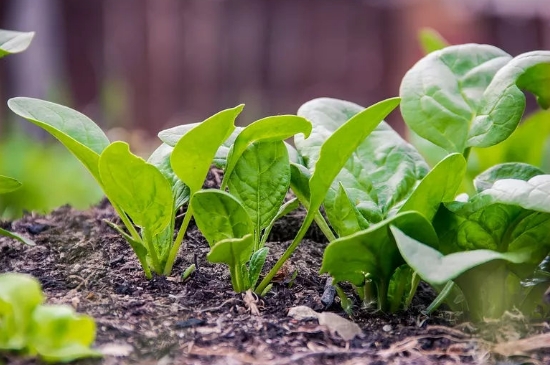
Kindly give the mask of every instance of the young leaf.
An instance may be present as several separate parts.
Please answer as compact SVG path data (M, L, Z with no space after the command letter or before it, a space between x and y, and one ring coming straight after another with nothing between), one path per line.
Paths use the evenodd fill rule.
M33 311L43 302L43 296L39 282L30 275L15 273L4 273L0 275L0 350L22 350L27 344L28 337L28 332L32 322L31 320Z
M271 231L273 227L277 220L283 217L293 211L299 208L300 204L298 198L294 198L281 205L275 217L270 221L268 225L265 229L260 242L260 247L263 247L268 238Z
M481 192L492 187L497 180L506 179L515 179L527 181L528 180L535 176L544 174L544 172L538 168L528 164L511 162L509 163L503 163L492 167L477 176L474 180L474 185L477 192Z
M170 159L173 149L174 148L164 143L163 143L153 152L147 161L149 163L156 167L165 177L171 184L173 198L175 204L174 209L175 211L189 201L190 197L190 193L189 189L176 175L172 169Z
M219 241L212 246L210 251L207 256L208 261L214 263L223 263L229 266L233 287L236 292L241 292L247 289L245 286L244 277L242 270L252 253L254 245L254 238L253 234L248 234L242 237L238 237L230 238Z
M130 152L128 144L124 142L114 142L102 152L99 162L99 170L104 189L108 196L116 202L132 219L135 224L148 230L152 236L159 234L169 225L173 211L173 204L171 188L169 183L162 173L153 166Z
M100 353L90 348L95 338L96 328L94 320L90 316L75 313L74 309L67 305L40 305L34 311L32 317L32 324L29 347L31 352L37 352L46 362L69 362L78 359L88 357L101 357Z
M228 180L230 193L241 202L252 220L258 237L276 215L288 191L290 183L290 168L287 151L282 140L272 142L257 142L251 145L241 154L241 158L235 163L233 172Z
M328 218L331 223L334 230L339 237L343 237L368 228L369 223L361 214L357 208L352 202L348 196L345 189L341 183L339 183L339 188L336 194L335 198L325 203L325 208Z
M35 32L20 32L16 31L4 30L0 29L0 58L11 54L18 53L22 52L27 49L31 42L34 36Z
M541 108L546 109L550 108L550 91L547 86L550 79L550 51L535 51L522 54L514 58L498 71L484 93L473 119L467 142L468 146L487 147L494 145L508 138L516 128L525 110L526 100L522 90L528 91L535 95Z
M185 134L181 138L175 146L171 158L171 163L173 170L176 174L190 189L191 195L199 190L202 186L218 149L222 144L231 134L235 130L234 121L243 109L244 105L240 105L234 108L222 111L209 118L195 127Z
M254 232L254 226L246 210L238 200L228 193L218 190L203 190L196 192L191 201L191 205L194 213L196 224L203 234L212 248L219 241L243 237Z
M440 50L450 45L438 32L431 28L424 28L419 31L418 35L418 39L424 53L428 54L432 52Z
M443 285L450 281L455 279L468 270L485 263L495 260L502 260L517 264L527 262L531 260L529 249L503 253L490 250L476 250L453 253L445 256L435 249L416 240L404 233L398 228L392 225L391 230L402 256L409 266L413 268L423 280L433 285Z
M14 239L30 246L34 246L35 245L34 241L30 239L13 232L8 231L4 229L0 228L0 235Z
M20 188L22 185L19 181L13 178L5 176L0 175L0 194L3 194L11 192L16 190Z
M249 279L249 283L248 287L254 288L261 273L263 267L265 263L269 250L267 247L263 247L258 250L252 254L249 263L248 273Z
M224 180L221 187L225 187L227 180L231 177L233 170L237 164L245 150L252 144L259 141L266 142L282 141L295 135L301 132L306 139L311 132L312 126L307 120L301 117L289 115L269 117L256 121L245 128L237 137L229 153L226 168L224 172Z
M73 155L79 159L101 185L101 181L98 169L99 156L109 144L109 140L100 128L90 119L84 115L67 107L41 100L23 97L9 99L8 104L9 108L15 113L47 131L61 142Z
M166 144L171 147L175 147L178 141L187 133L202 123L192 123L178 126L159 132L158 137ZM229 151L235 140L240 133L245 128L241 127L235 127L234 131L231 134L221 145L216 152L213 162L217 167L222 168L226 167L226 162Z
M406 201L404 205L399 209L399 212L409 211L413 210L421 214L431 222L442 202L448 202L453 200L457 191L461 184L466 170L466 162L464 158L461 154L451 154L438 163L422 180Z
M325 250L320 273L328 273L334 278L334 282L348 281L357 286L363 285L367 274L376 282L387 286L391 277L396 269L404 263L389 229L390 225L394 225L426 242L437 243L437 237L430 224L426 219L416 212L404 212L371 226L367 229L348 236L339 238L329 244Z
M511 56L498 48L487 45L467 44L448 47L439 51L432 52L418 62L407 72L402 81L400 89L401 105L401 112L406 123L417 134L450 152L463 153L467 147L477 145L470 142L469 135L471 122L482 104L483 94L498 71L511 60Z

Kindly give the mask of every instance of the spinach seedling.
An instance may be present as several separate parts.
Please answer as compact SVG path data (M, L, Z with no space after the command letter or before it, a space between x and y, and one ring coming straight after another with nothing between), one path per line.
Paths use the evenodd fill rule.
M349 281L355 285L364 303L377 302L379 309L397 310L403 297L396 292L404 293L407 279L397 279L397 284L391 285L392 278L400 266L404 264L389 230L391 224L397 225L411 234L418 234L430 238L431 227L429 222L437 210L441 201L453 200L465 170L465 160L458 154L450 155L431 171L417 151L407 143L387 124L381 121L366 137L359 141L337 168L336 175L327 188L323 197L323 204L330 224L339 238L330 242L325 251L321 272L328 272L334 279L334 283ZM363 108L355 104L339 100L322 98L311 101L300 108L299 113L312 121L314 128L310 140L296 140L296 145L308 168L316 170L320 154L339 126L362 114ZM295 181L296 190L302 190L298 171ZM390 287L395 289L396 293L387 292ZM360 123L355 128L364 128ZM388 303L388 297L394 298ZM300 194L307 196L307 191ZM412 283L412 273L409 278Z
M44 299L39 282L29 275L14 273L0 274L0 351L4 350L17 351L29 355L37 355L48 362L67 362L82 358L102 356L90 348L95 338L96 329L94 320L88 316L75 313L72 307L64 305L48 305L42 304Z
M191 205L197 225L210 245L211 250L207 257L210 262L223 263L229 266L233 288L237 293L254 288L264 265L269 250L264 245L272 227L277 219L297 208L298 203L295 199L282 204L290 186L290 167L288 146L282 141L300 132L307 137L311 131L311 124L303 118L295 116L276 116L262 119L251 124L239 133L228 152L221 189L228 187L229 194L222 190L205 190L197 192L192 196Z
M147 162L131 153L127 144L123 142L110 142L98 126L83 114L63 106L40 100L28 98L14 98L9 100L8 104L12 111L49 132L68 148L84 165L100 185L124 224L127 233L119 227L111 224L128 242L138 257L147 278L152 278L151 271L161 274L169 275L193 212L188 211L176 238L174 240L175 220L175 211L188 201L190 196L201 187L213 158L221 144L229 137L234 128L234 120L241 111L243 106L225 110L192 127L178 142L174 148L164 144L157 149Z
M285 262L290 257L305 235L309 227L317 215L328 191L336 177L357 147L399 103L399 98L392 98L376 104L362 111L337 128L326 141L319 143L321 147L316 154L317 158L314 162L310 157L309 163L314 163L315 168L309 179L299 175L295 178L298 182L291 187L298 197L307 198L304 204L307 209L307 214L296 236L288 248L261 282L256 289L256 293L262 293ZM314 137L317 126L313 123L312 136L305 141L309 141ZM295 167L293 171L301 172L301 167ZM296 145L299 146L300 139L295 139ZM312 118L308 118L312 123Z

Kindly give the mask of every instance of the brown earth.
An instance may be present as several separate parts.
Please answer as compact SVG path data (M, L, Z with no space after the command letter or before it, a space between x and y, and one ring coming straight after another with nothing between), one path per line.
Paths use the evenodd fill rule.
M247 298L232 291L228 270L223 266L208 263L205 257L209 247L195 226L191 226L186 238L187 248L182 251L173 271L174 277L157 277L150 281L146 280L135 257L126 242L102 220L117 221L111 205L104 202L86 211L76 211L66 205L45 216L29 214L5 227L33 238L38 245L32 247L23 245L7 238L0 238L0 272L14 271L32 274L42 283L48 302L69 304L95 318L97 325L96 347L113 354L100 359L81 360L79 364L375 364L525 364L550 363L548 354L541 351L506 360L490 351L494 345L486 339L505 341L547 332L549 325L524 323L524 319L510 317L505 327L490 324L482 328L466 324L455 325L447 312L441 311L429 317L421 313L433 297L430 290L422 286L410 310L392 315L358 310L353 319L363 329L363 335L347 342L314 319L299 321L286 316L290 308L303 304L317 311L331 311L346 317L337 301L326 309L321 300L327 278L318 274L325 242L317 230L313 229L292 258L290 269L264 298ZM297 212L279 221L270 240L271 257L279 257L297 230L303 214ZM0 355L0 363L17 364L36 364L41 362L11 353ZM199 267L189 280L182 282L179 276L193 262ZM261 315L250 314L250 308L256 306ZM546 337L530 337L548 343ZM297 277L292 281L293 270L299 271ZM273 265L272 258L265 267Z

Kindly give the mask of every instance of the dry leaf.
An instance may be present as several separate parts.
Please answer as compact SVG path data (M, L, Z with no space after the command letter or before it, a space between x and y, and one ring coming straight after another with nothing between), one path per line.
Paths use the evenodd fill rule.
M357 336L362 336L362 331L358 325L353 322L342 317L334 313L328 312L318 313L306 306L298 306L290 309L287 315L297 320L316 318L318 319L320 325L327 327L332 334L337 334L346 341L350 341Z

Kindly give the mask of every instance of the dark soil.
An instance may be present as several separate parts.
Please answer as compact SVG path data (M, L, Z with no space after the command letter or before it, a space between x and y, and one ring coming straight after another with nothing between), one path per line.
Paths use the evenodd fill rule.
M329 310L345 317L337 301L326 309L321 300L327 278L318 274L325 242L314 228L294 255L288 267L265 298L253 298L253 304L259 308L261 315L253 315L243 295L232 292L228 271L224 266L208 264L205 257L209 247L195 226L190 227L186 240L187 247L182 250L171 277L157 277L150 281L146 280L134 255L126 242L102 221L117 219L111 206L105 202L84 212L62 207L45 216L30 214L7 227L31 237L38 243L35 247L25 246L7 238L0 238L0 272L13 271L28 273L39 279L50 303L66 303L95 318L97 325L96 347L113 354L100 359L84 360L79 364L393 364L431 364L500 363L490 352L491 344L471 334L477 330L467 325L454 326L444 311L430 317L420 314L433 297L429 290L422 287L409 312L392 315L359 311L353 319L363 329L363 336L347 342L314 320L298 321L287 316L288 309L298 305L308 306L317 311ZM298 212L277 223L270 245L273 256L278 258L298 228L302 214ZM12 354L4 354L0 360L10 364L35 364L40 362ZM199 268L189 280L181 282L179 276L193 262ZM526 324L524 336L543 331L545 326L534 327ZM500 365L526 362L507 360ZM299 275L292 281L292 274L296 269ZM543 354L534 355L541 362Z

